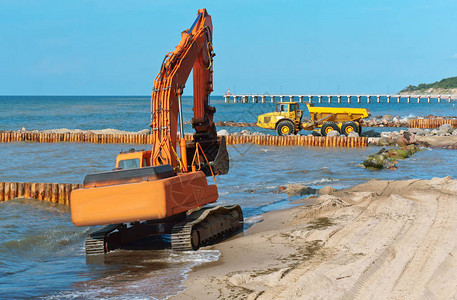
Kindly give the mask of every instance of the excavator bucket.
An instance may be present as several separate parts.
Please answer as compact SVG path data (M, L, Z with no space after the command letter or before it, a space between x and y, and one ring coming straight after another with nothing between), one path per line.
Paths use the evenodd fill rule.
M188 169L191 170L193 164L197 169L202 171L207 176L211 176L212 172L216 175L220 175L227 174L229 170L229 157L227 149L225 136L221 136L216 139L203 139L196 142L195 140L187 142L186 147L188 162ZM198 142L200 147L196 146Z

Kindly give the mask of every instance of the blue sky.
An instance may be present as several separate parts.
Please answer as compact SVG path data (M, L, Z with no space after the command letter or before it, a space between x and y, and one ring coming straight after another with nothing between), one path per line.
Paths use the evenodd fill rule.
M229 88L238 93L348 94L369 93L395 93L409 84L428 83L447 77L457 76L457 0L376 1L363 0L295 1L271 1L265 0L245 1L171 1L135 0L127 1L105 0L94 1L0 0L0 95L149 95L156 75L165 54L174 49L180 39L181 31L190 27L199 8L206 8L212 17L214 29L213 42L216 55L214 65L214 95L221 95ZM191 77L185 90L185 95L192 95Z

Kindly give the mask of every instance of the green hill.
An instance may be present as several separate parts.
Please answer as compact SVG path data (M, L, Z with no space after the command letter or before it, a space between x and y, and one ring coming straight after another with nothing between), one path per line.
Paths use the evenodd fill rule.
M436 89L444 90L453 89L457 89L457 77L449 77L451 78L446 78L436 82L428 84L422 83L417 86L410 85L399 92L401 93L415 91L424 91L429 89L433 89L438 90Z

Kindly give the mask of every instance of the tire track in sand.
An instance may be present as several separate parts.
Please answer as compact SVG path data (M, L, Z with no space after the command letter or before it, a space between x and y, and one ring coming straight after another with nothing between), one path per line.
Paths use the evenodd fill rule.
M405 187L405 183L393 183L374 199L368 200L348 208L327 212L326 216L335 218L352 212L354 219L346 218L346 223L334 231L324 243L321 253L326 253L327 257L315 257L289 272L276 287L266 291L258 299L313 298L344 298L353 299L400 298L404 299L419 298L447 298L457 295L457 240L454 236L457 229L457 200L456 193L445 194L426 181L419 182L411 181L407 186L410 190L407 197L393 194L399 188ZM362 212L358 213L354 206L358 207Z

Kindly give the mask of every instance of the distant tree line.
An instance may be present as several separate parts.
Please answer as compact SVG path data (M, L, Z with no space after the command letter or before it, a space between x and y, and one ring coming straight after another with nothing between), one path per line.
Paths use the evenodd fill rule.
M422 83L417 86L410 85L402 90L401 91L401 92L405 92L422 90L431 89L429 88L438 89L456 89L457 87L457 77L449 77L451 78L446 78L436 82L428 84Z

